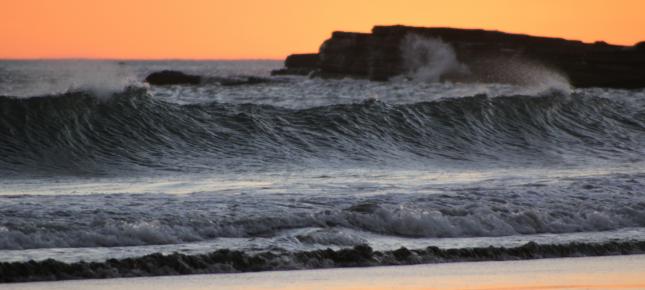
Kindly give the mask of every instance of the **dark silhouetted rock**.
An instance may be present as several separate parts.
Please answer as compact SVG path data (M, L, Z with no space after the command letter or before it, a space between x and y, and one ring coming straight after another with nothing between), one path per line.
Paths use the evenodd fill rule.
M318 54L313 53L311 54L293 54L287 57L285 61L285 66L288 68L307 68L316 69L319 65L319 61Z
M467 66L469 70L469 75L457 75L456 81L495 82L523 83L523 79L518 77L526 67L534 67L536 72L543 68L563 74L576 87L592 87L645 88L645 42L641 42L632 47L613 45L600 41L592 44L558 38L540 37L474 29L430 28L399 26L375 26L371 33L334 32L331 37L321 45L318 55L317 75L324 77L346 77L367 78L373 80L386 80L394 76L406 73L402 51L402 41L409 35L416 35L430 39L439 39L452 47L459 62ZM304 61L303 55L291 55L285 62L287 69L276 71L276 74L284 74L317 71L311 67L312 61ZM313 54L307 54L307 59L314 60Z
M315 71L317 71L319 67L319 61L318 54L313 53L311 54L293 54L288 56L285 61L285 68L283 69L275 70L270 73L273 75L308 75Z
M331 39L324 42L321 46L319 53L321 72L324 76L332 76L346 74L360 76L365 76L370 74L370 58L367 56L371 46L371 35L364 33L333 32Z
M637 50L641 50L641 51L645 50L645 41L641 42L640 42L635 45L635 47Z
M202 78L199 76L187 74L179 71L166 70L157 72L152 73L145 78L146 82L152 85L193 85L200 84Z
M306 76L311 74L314 72L318 71L318 69L304 68L291 68L293 69L286 68L282 68L284 69L279 69L271 71L271 75L273 76L288 75L299 75Z

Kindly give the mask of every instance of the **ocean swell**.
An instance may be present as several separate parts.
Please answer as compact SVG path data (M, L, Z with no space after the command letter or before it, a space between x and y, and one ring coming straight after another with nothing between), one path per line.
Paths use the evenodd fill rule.
M0 172L6 175L37 174L114 174L118 169L124 172L143 170L187 171L220 170L262 170L282 165L386 164L394 166L405 163L423 165L443 160L456 162L505 163L521 161L527 164L566 163L570 159L628 159L632 161L642 159L645 140L645 108L610 99L581 94L567 96L551 93L535 97L521 96L505 96L492 98L482 95L408 104L390 104L377 101L299 109L290 109L266 105L214 103L182 105L169 103L150 97L144 89L129 89L108 99L98 98L87 92L23 99L0 96Z

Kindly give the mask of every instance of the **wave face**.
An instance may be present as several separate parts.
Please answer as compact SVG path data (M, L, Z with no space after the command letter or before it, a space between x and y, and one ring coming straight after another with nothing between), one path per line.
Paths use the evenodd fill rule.
M23 99L0 96L0 172L6 175L40 174L111 174L122 172L154 170L171 171L236 171L263 170L297 166L399 165L418 166L465 163L487 166L521 162L526 165L585 163L602 160L641 161L645 155L645 105L584 94L562 95L554 93L531 97L518 95L491 98L484 95L405 104L391 104L370 100L357 103L294 109L255 104L206 103L181 105L152 98L144 89L129 89L106 100L85 92Z

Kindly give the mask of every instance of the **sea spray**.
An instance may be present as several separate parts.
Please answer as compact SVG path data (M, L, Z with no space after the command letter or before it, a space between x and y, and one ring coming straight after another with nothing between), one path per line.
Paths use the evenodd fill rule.
M447 74L469 74L469 68L458 61L455 51L451 45L437 38L429 38L414 34L409 34L401 41L401 52L403 60L403 64L408 76L417 81L434 82L440 81L442 77Z
M68 91L73 91L84 90L94 92L94 94L100 97L108 97L115 93L122 92L127 86L137 84L136 77L123 68L123 66L113 62L83 62L72 65L67 73L69 79L67 84L62 84L68 86Z
M460 62L452 45L440 39L414 34L408 34L401 42L400 49L405 73L404 75L414 81L427 82L452 81L469 82L491 82L513 84L520 87L519 92L526 95L541 95L553 93L563 95L569 95L573 89L566 75L539 62L519 57L498 58L480 58L472 60L474 67L472 68L467 64Z
M87 91L100 98L108 97L115 93L123 91L126 87L134 85L142 85L135 73L126 66L114 61L92 61L70 60L50 60L36 63L30 66L20 66L13 64L6 65L0 73L6 80L0 81L0 95L8 95L22 98L38 96L61 94L68 92Z
M522 94L531 95L540 95L557 94L566 96L570 95L573 89L566 75L537 61L516 57L503 59L498 58L492 59L488 59L482 62L489 67L484 70L488 73L487 77L492 78L496 81L506 83L514 84L521 88L517 91Z

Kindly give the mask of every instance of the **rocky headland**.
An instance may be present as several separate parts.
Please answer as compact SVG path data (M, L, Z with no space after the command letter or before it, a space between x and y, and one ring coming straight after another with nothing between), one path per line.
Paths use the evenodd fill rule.
M530 83L539 74L554 72L565 78L575 87L645 88L645 41L632 46L611 45L605 42L586 43L579 41L475 29L431 28L400 26L375 26L370 33L333 32L332 37L324 42L317 53L291 55L285 60L285 68L273 72L277 75L293 74L326 77L354 77L382 81L400 75L420 74L440 80L515 83Z

